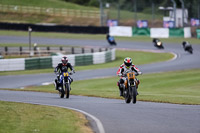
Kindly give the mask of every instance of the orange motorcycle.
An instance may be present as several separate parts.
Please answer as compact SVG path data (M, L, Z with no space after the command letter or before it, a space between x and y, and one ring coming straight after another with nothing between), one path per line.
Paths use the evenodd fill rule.
M136 77L137 75L139 75L134 72L129 70L125 72L124 75L124 76L126 79L123 86L123 95L125 99L126 104L127 103L130 103L132 99L132 103L135 104L137 100L136 98L138 93L137 90L138 83Z

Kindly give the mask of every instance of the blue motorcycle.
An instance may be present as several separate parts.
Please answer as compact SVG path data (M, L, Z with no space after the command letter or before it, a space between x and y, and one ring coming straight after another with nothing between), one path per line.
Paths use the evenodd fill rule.
M64 98L65 94L67 99L68 98L69 98L70 93L71 89L70 84L72 79L71 78L69 75L72 75L72 72L62 72L61 76L60 74L60 79L59 84L60 84L58 88L59 92L60 98Z

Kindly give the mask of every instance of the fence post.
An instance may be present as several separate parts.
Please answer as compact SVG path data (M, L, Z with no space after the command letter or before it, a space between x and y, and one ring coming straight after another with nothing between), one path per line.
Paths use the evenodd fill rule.
M72 47L71 50L72 54L74 54L74 47Z
M82 49L82 53L85 53L85 51L83 47Z
M63 51L63 49L61 45L60 47L60 51Z
M99 48L99 52L102 52L102 50L103 49Z
M21 56L22 54L22 46L19 47L20 53Z
M5 55L9 54L7 53L8 51L8 47L6 45L5 50Z
M48 45L47 50L48 55L50 53L49 50L50 52L50 47Z
M91 53L94 53L94 49L92 47L91 49Z

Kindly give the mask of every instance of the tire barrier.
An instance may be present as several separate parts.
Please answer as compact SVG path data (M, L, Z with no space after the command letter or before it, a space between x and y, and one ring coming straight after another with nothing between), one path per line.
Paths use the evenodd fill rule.
M59 62L60 62L63 55L53 55L55 56L44 57L32 58L28 58L10 59L0 59L0 71L6 71L23 70L42 69L47 68L51 68L56 67ZM99 64L109 62L115 60L115 53L116 49L110 49L107 51L99 52L82 54L78 54L66 55L69 59L69 62L74 66L81 66L86 65Z
M26 24L10 23L2 23L1 21L0 25L0 29L7 30L17 30L28 31L28 27L30 27L34 30L32 31L45 32L61 32L74 33L78 33L95 34L107 34L109 32L109 28L107 27L88 26L74 26L58 25L47 25L31 24Z
M140 28L124 26L112 26L114 27L109 27L109 34L112 36L124 36L128 37L139 36L150 36L152 38L163 38L178 37L191 38L191 29L190 27L180 28Z

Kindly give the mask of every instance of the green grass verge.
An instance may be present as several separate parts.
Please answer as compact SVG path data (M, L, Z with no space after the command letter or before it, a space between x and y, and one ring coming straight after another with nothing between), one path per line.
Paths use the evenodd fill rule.
M36 37L42 37L57 38L73 39L104 39L104 40L106 39L106 35L102 34L79 34L65 33L49 32L34 32L34 28L33 31L31 34L31 36ZM27 36L28 39L28 30L27 32L25 31L21 31L5 30L0 30L0 35L4 35L8 36L6 35L13 36Z
M62 108L45 106L28 104L21 103L7 102L0 101L0 117L1 115L0 122L0 133L30 133L34 132L51 133L85 133L92 132L92 130L86 125L88 125L88 121L86 120L85 116L77 112Z
M106 39L106 35L102 34L79 34L65 33L47 32L34 32L34 30L33 29L32 36L35 37L40 37L57 38L74 39L81 39L98 40L104 40ZM161 40L164 44L167 43L177 43L181 45L183 41L188 41L192 44L200 44L199 41L199 39L193 38L162 38ZM149 42L151 45L152 41L152 38L145 36L137 36L133 37L115 37L116 41L130 41L145 42ZM10 31L4 30L0 30L0 35L19 36L27 36L28 39L28 30L27 32L23 31L16 31L8 30Z
M85 10L98 10L98 8L92 7L83 6L76 4L68 2L66 2L63 0L39 0L41 1L35 0L1 0L0 3L0 4L5 5L13 5L28 6L44 7L47 8L63 8L70 9Z
M130 51L126 51L116 50L116 60L112 61L112 62L100 64L84 66L76 66L74 67L76 71L85 70L98 69L103 68L107 68L118 67L122 64L125 57L130 57L133 59L133 63L136 65L149 64L149 63L165 61L170 59L174 56L172 54L168 53L154 53L148 52ZM0 72L0 75L10 75L27 74L45 73L53 73L54 69L52 68L48 69L44 69L32 70L16 71Z
M200 69L195 69L191 70L179 71L172 72L168 72L152 74L144 74L137 77L141 80L141 83L138 90L139 94L137 97L139 101L143 101L162 102L166 103L189 104L196 104L200 105L200 73ZM108 78L94 79L89 80L75 81L72 84L72 89L71 94L76 95L92 96L96 97L115 98L120 98L119 95L119 91L117 85L117 81L120 79L117 77L112 77ZM57 93L58 92L54 90L54 85L46 85L48 86L44 86L30 87L23 90L32 91L37 91Z

